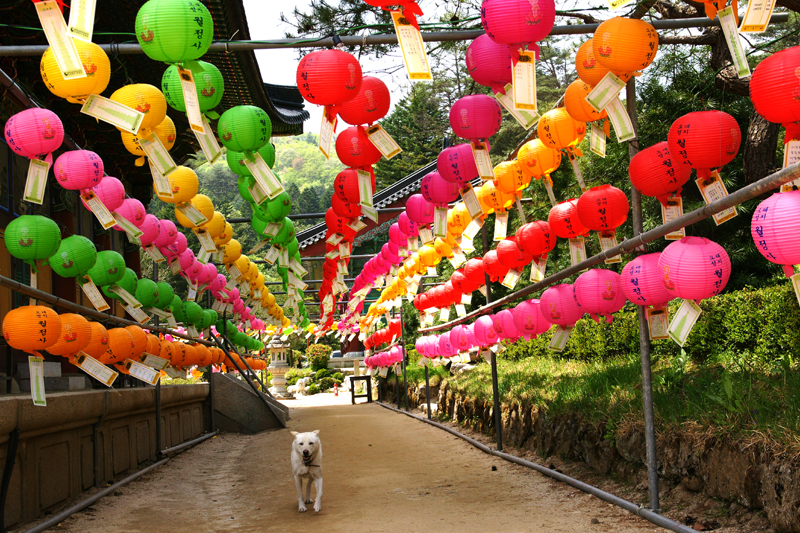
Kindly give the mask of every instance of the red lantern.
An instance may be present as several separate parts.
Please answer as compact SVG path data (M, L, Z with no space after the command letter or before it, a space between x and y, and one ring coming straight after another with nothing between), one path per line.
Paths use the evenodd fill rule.
M495 99L489 96L480 94L462 97L455 102L449 114L450 124L455 134L471 141L485 140L498 132L502 121L502 113L500 105Z
M352 203L344 201L337 195L334 195L331 200L332 209L336 215L343 218L352 219L358 217L361 213L361 205L358 203Z
M362 85L362 69L356 58L349 53L336 49L327 49L312 52L304 56L298 66L296 76L297 86L304 99L315 104L327 106L341 105L357 96Z
M505 94L505 85L512 82L512 60L508 46L494 42L488 35L484 34L476 38L469 46L466 53L466 63L468 72L475 82L481 85L490 87L494 93L500 93Z
M337 135L336 144L336 152L339 159L342 163L350 167L370 167L379 161L381 157L381 153L367 137L365 129L361 126L354 126L346 129Z
M348 168L344 170L337 175L334 181L334 192L337 197L343 201L356 204L361 201L360 194L358 174L357 169ZM372 177L372 194L374 194L374 189L375 185L373 172Z
M379 79L371 76L363 76L360 91L354 98L337 107L340 118L345 122L353 126L367 124L372 124L385 117L389 110L391 102L390 93L385 83Z
M497 256L502 264L514 270L520 270L532 261L533 256L522 251L518 246L515 237L511 236L499 242L496 249Z
M496 250L491 250L483 255L483 262L485 269L485 271L489 276L492 281L498 281L506 276L511 267L512 266L502 263Z
M453 305L461 302L461 292L454 286L453 282L449 280L442 285L443 289L443 299L448 305Z
M578 216L577 211L577 200L573 198L559 203L551 209L548 218L548 222L552 230L558 237L565 238L573 238L585 235L589 232L589 229L583 225Z
M450 281L453 283L454 287L464 294L470 293L477 289L482 283L480 285L476 284L466 276L464 269L464 268L457 270L451 275Z
M330 208L326 211L325 218L325 223L329 231L333 231L335 233L344 235L346 226L352 221L351 220L340 217L334 212L332 208Z
M798 68L800 64L800 46L795 46L773 54L760 62L753 72L750 82L750 93L753 104L757 112L768 121L782 124L786 129L785 143L791 140L800 140L800 72Z
M554 249L557 240L548 223L543 221L535 221L524 225L519 228L516 233L516 244L522 252L530 255L536 257L546 254Z
M673 157L697 170L698 178L708 178L712 169L718 169L733 160L738 152L741 140L741 132L738 124L732 116L722 111L710 110L689 113L679 118L671 125L668 136L669 150Z
M691 168L672 156L669 149L668 142L663 141L639 152L631 159L629 167L629 175L631 183L644 195L658 198L661 203L666 205L667 198L672 194L680 195L683 185L689 180L691 173Z
M614 234L616 228L620 226L626 221L629 208L628 199L623 191L608 184L591 188L578 199L577 206L577 212L581 223L591 230L610 233Z
M467 261L463 269L464 273L468 280L479 287L485 285L485 266L483 260L479 258L473 258Z

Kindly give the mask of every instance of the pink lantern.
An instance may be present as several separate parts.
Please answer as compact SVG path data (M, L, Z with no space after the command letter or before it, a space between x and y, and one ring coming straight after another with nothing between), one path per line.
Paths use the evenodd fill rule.
M227 281L226 277L222 274L217 274L210 284L208 288L215 297L219 295L220 291L222 291L226 285Z
M399 215L398 224L401 232L407 235L409 239L418 237L419 233L419 229L417 224L413 221L412 221L405 211Z
M499 342L499 338L494 326L493 319L489 316L482 316L473 323L473 332L478 342L478 345L482 347L486 347Z
M456 200L459 195L459 188L457 184L448 181L443 178L439 172L432 172L422 178L420 187L422 196L437 207L447 207L447 204Z
M534 43L543 39L549 34L553 27L555 19L555 5L554 0L484 0L481 9L481 20L487 35L494 41L508 46L513 57L518 58L518 50L529 46L536 51L536 55L538 59L538 47Z
M494 328L500 339L518 339L521 335L521 334L516 327L512 310L505 309L491 316L493 322Z
M725 288L731 273L731 264L728 254L719 244L702 237L685 237L668 245L662 253L658 264L662 274L662 280L667 290L676 297L697 301L717 295Z
M103 162L97 154L88 150L74 150L65 152L57 158L54 164L54 173L59 184L66 189L71 190L84 190L94 187L100 183L103 178L104 170Z
M584 311L580 306L575 297L574 288L572 284L559 284L550 287L542 294L541 299L542 312L549 321L564 327L571 327L583 316Z
M502 121L502 113L500 105L493 97L480 94L462 97L455 102L449 113L450 124L455 134L471 141L485 140L498 132Z
M591 318L599 323L599 316L604 316L607 323L611 323L613 319L612 314L619 311L625 305L626 299L621 287L619 274L607 269L591 269L578 277L574 284L575 296L580 307L590 314Z
M50 110L39 108L29 108L10 117L4 128L5 139L16 155L20 155L29 159L39 158L52 161L52 152L56 151L62 144L64 136L63 126L58 116Z
M437 169L439 173L444 180L455 184L462 188L478 177L479 173L475 161L470 144L461 144L444 149L437 158Z
M190 280L197 281L201 274L206 272L205 267L206 266L195 259L190 268L185 271L187 276Z
M115 212L118 215L123 217L138 228L144 223L146 211L142 203L136 199L128 198L122 204ZM119 224L112 227L119 231L123 231Z
M174 241L178 233L176 226L172 221L166 220L160 220L159 222L160 230L157 238L152 243L159 248L161 248L170 244ZM101 184L101 185L110 179L109 178L105 178Z
M143 223L139 228L143 233L140 237L141 246L145 247L151 245L159 235L160 229L159 219L155 216L151 214L147 214Z
M458 353L456 348L451 341L449 334L443 334L438 337L437 343L439 350L439 355L446 357L451 357Z
M98 198L111 213L120 208L125 199L125 191L124 186L121 181L113 177L105 176L92 190ZM81 196L84 205L88 210L88 206Z
M204 272L198 277L198 281L202 284L211 284L216 277L218 273L216 266L210 263L207 263L204 268Z
M399 256L396 253L392 251L389 242L383 245L381 251L381 255L385 261L387 261L392 264L395 265L399 264L401 260Z
M794 275L793 264L800 264L800 240L798 240L798 221L800 221L800 191L789 191L781 193L774 194L759 204L752 218L751 233L753 239L759 252L771 262L783 265L783 270L787 277Z
M489 36L484 34L476 38L469 46L466 53L466 63L469 74L476 83L491 88L493 92L505 94L505 85L512 82L513 74L511 66L512 60L508 46L494 42Z
M419 226L424 226L433 222L434 216L434 205L425 199L422 194L415 194L406 199L406 212L409 219Z
M401 230L398 223L395 223L390 226L388 234L389 234L389 240L395 244L400 247L407 247L407 237Z
M181 269L185 274L191 269L196 261L195 256L193 250L187 249L177 256L180 264Z
M451 342L457 349L459 353L467 352L471 348L473 347L472 337L470 329L464 325L460 325L454 327L449 333Z
M187 240L185 234L178 232L173 242L169 244L164 247L159 249L165 257L175 257L184 252L187 248Z

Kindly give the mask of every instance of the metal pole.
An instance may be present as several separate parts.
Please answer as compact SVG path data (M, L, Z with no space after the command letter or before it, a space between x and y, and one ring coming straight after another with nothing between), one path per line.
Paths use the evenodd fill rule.
M408 387L407 384L407 356L405 348L404 337L404 333L403 329L404 327L402 305L402 301L399 310L399 316L401 325L400 340L400 345L403 355L402 364L404 383L405 411L409 411Z
M339 44L331 37L315 39L278 39L263 41L221 41L212 43L207 51L213 53L224 53L250 50L300 48L331 48ZM465 30L425 32L421 34L424 42L471 41L485 33L481 30ZM670 20L654 20L650 23L658 30L683 28L719 26L719 20L712 21L706 18L690 18ZM380 34L376 35L340 36L341 45L356 46L398 43L396 34ZM45 45L0 46L0 56L41 56L48 47ZM569 35L594 33L599 24L575 24L577 25L554 26L549 35ZM110 54L142 54L141 45L130 43L100 44L103 50ZM786 22L789 14L773 14L770 23Z
M490 360L492 379L493 401L493 417L496 434L496 439L497 449L502 451L503 447L502 442L502 426L501 409L497 368L496 355L492 350ZM483 253L485 254L489 249L489 243L485 224L481 229L482 235ZM492 298L489 275L485 272L486 288L486 299L488 304L492 304Z
M398 411L401 407L401 401L399 383L399 376L397 372L393 372L395 373L396 383L397 403L397 405Z
M214 398L215 388L213 382L213 362L209 366L208 380L209 386L209 395L210 417L210 431L216 431L215 406ZM209 309L211 306L211 295L210 291L206 293L206 304Z
M658 462L654 418L651 361L651 349L648 325L644 306L636 306L639 330L643 401L643 412L645 428L646 452L650 508L655 512L660 512L660 508L658 484ZM637 237L643 233L643 222L641 194L635 187L631 187L631 201L633 216L633 236ZM633 124L634 132L638 134L638 122L635 89L635 79L631 77L626 86L626 94L627 110ZM639 152L638 137L628 142L629 154L631 159ZM646 251L646 244L634 250L634 255L640 255Z
M430 421L431 417L431 393L429 379L429 368L427 364L425 366L426 395L427 411L427 417Z
M159 379L155 388L155 396L156 410L155 414L156 448L157 459L161 459L161 451L163 447L162 434L162 424L161 383L161 379ZM152 278L154 282L158 282L158 264L153 260L153 274ZM156 315L154 319L157 328L159 325L159 317Z

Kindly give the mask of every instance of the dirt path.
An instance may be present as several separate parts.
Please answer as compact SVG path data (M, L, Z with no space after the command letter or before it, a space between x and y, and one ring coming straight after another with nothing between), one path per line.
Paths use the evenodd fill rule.
M486 455L461 440L435 428L374 405L349 405L348 398L320 395L289 403L292 409L289 429L248 436L227 434L201 444L61 524L56 530L74 533L105 532L290 532L307 531L331 533L420 532L635 532L663 531L618 509L529 470ZM320 428L324 454L324 490L322 512L299 514L289 464L290 430L307 431Z

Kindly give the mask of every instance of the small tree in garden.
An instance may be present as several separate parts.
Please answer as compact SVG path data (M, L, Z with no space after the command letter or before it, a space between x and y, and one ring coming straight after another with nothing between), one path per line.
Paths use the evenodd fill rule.
M329 346L320 344L314 344L307 347L306 355L311 364L312 369L316 371L317 370L326 369L333 349Z

